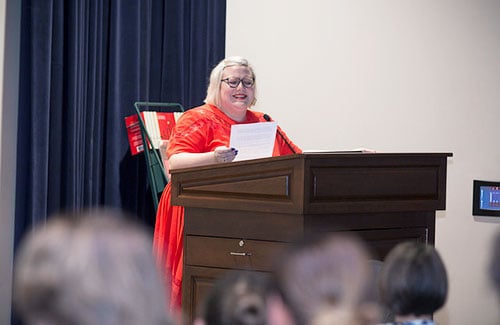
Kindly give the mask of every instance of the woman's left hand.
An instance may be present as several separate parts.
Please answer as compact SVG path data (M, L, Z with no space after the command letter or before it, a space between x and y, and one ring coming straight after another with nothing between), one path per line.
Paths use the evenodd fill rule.
M219 146L221 147L217 147L214 151L214 156L217 163L223 163L230 162L234 160L238 152L238 150L234 148L229 148L225 146Z

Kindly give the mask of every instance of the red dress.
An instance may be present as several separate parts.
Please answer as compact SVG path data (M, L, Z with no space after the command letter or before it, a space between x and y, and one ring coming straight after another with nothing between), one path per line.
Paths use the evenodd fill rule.
M168 144L168 157L174 154L183 152L196 153L213 152L217 146L229 146L231 125L260 122L266 121L263 113L248 110L245 122L237 122L231 119L215 106L206 104L199 107L191 109L182 114L177 123ZM157 212L153 246L157 260L161 267L165 269L167 282L171 275L170 296L171 311L179 311L181 304L183 244L184 208L180 206L170 206L171 193L170 182L162 193ZM273 152L273 156L293 154L288 144L277 133ZM289 140L281 129L278 129L292 147L296 153L301 153L300 149Z

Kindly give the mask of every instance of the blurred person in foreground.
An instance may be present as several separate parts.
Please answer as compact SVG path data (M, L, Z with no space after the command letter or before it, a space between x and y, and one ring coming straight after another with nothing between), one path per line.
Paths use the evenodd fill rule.
M195 321L194 325L266 325L266 300L268 276L262 273L238 270L233 270L226 273L217 280L207 296L204 300L200 314Z
M331 233L306 238L294 244L283 252L281 257L277 259L271 289L268 296L268 324L273 325L328 325L359 325L376 324L381 316L374 292L372 268L369 261L370 255L364 243L355 236L344 233Z
M268 115L249 109L256 103L257 79L253 68L245 58L239 57L228 57L222 61L212 70L204 105L189 110L183 113L176 123L175 127L169 140L166 152L169 170L180 168L197 167L206 165L230 163L234 160L238 152L238 148L230 148L231 125L264 122L272 121ZM154 237L154 250L159 264L166 270L166 274L171 276L170 294L171 312L180 312L181 303L184 214L184 207L171 205L171 183L168 183L163 192L158 206ZM288 155L301 152L300 148L295 145L278 126L272 156Z
M380 295L382 303L395 317L394 323L385 324L418 325L434 325L432 315L444 305L447 297L448 285L446 268L438 252L433 246L415 241L409 241L398 244L390 251L385 260L379 278Z
M127 219L125 215L116 211L95 210L75 215L60 215L52 217L48 222L24 238L16 258L14 276L14 305L26 324L45 324L58 325L69 324L90 325L101 324L105 325L144 324L174 324L166 311L167 302L164 284L151 251L151 238L141 226Z
M495 289L498 298L500 299L500 231L498 231L495 236L493 242L492 247L492 251L490 261L489 273Z

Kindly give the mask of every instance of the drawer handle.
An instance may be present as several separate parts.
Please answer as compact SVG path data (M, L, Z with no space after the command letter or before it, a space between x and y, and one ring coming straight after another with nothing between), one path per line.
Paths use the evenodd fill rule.
M248 252L230 252L229 254L233 256L251 256L252 254Z

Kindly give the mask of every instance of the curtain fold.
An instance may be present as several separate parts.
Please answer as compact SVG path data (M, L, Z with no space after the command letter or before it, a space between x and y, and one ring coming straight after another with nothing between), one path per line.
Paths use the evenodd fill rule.
M146 0L124 1L100 0L23 0L21 23L21 54L18 146L17 158L18 166L16 194L15 247L25 233L55 213L67 210L75 211L100 206L117 207L134 213L147 225L154 227L154 211L147 181L147 173L143 155L131 156L123 118L134 113L134 101L177 102L188 108L201 104L205 96L209 72L214 65L224 57L226 0Z

